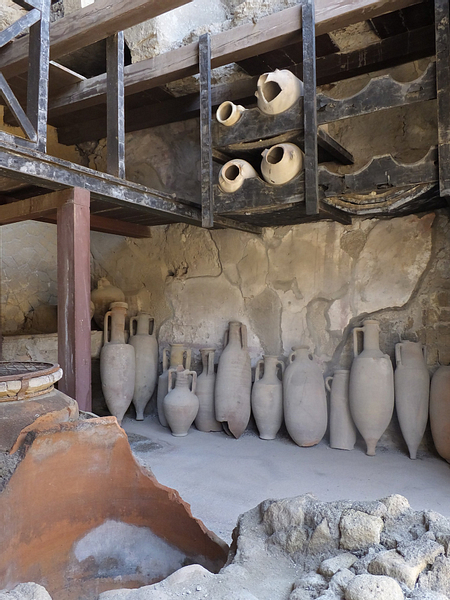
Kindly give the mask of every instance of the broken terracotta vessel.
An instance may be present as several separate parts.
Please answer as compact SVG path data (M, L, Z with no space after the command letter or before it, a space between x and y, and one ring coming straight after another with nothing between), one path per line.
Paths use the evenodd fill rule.
M222 431L222 425L215 419L215 401L214 397L215 381L216 377L214 369L214 360L215 348L205 348L200 350L202 359L203 369L202 373L197 377L196 395L199 400L199 409L195 421L195 425L198 430L205 432L213 432Z
M390 357L381 351L379 345L379 323L374 320L364 320L364 327L357 327L353 329L354 358L351 367L350 373L349 394L351 415L357 428L366 442L367 454L371 456L375 455L376 445L388 426L392 417L394 406L394 377L392 363ZM362 352L358 353L358 340L357 333L363 333L364 341L364 348Z
M430 398L430 423L432 436L437 452L448 462L450 462L450 366L440 366L434 374L431 381Z
M275 438L282 424L283 418L283 405L282 382L278 375L279 370L282 376L284 369L284 363L277 356L265 355L263 359L258 361L255 372L255 382L253 386L251 401L252 410L261 439L270 440ZM261 369L263 366L263 375L261 378Z
M106 313L109 309L111 303L116 302L125 302L125 296L122 290L117 287L113 286L107 278L101 278L97 283L97 288L91 292L91 300L94 305L94 310L93 317L95 322L100 329L104 329L104 318Z
M224 101L218 108L216 112L216 118L218 122L225 126L232 126L239 121L243 112L246 110L242 105L236 105L230 101Z
M395 345L396 367L394 378L395 388L395 406L401 430L409 451L411 460L417 457L417 450L425 432L428 419L429 407L430 378L426 362L426 348L419 342L403 341Z
M121 423L126 411L130 405L133 397L135 381L135 350L132 345L125 343L125 319L128 306L125 302L112 302L110 311L105 314L104 325L104 344L100 356L100 373L103 393L108 408L112 415ZM109 340L109 321L111 321L111 332Z
M287 110L296 103L303 93L303 83L291 72L285 69L279 70L277 69L273 72L264 74L259 77L255 94L257 98L257 106L264 114L271 115L279 114Z
M327 406L324 381L321 369L310 356L309 346L303 345L294 348L289 357L289 364L285 371L283 379L284 416L287 430L292 439L297 445L307 447L318 444L324 436L327 426Z
M245 180L258 177L257 173L250 163L242 159L234 159L227 162L221 169L219 175L219 186L224 192L229 193L235 192L244 184Z
M356 429L350 412L349 403L349 380L350 370L339 369L335 371L333 376L326 379L326 387L330 393L330 447L336 449L349 450L353 450L356 440Z
M215 405L216 419L222 423L226 432L238 438L243 434L249 422L251 411L251 364L247 344L247 329L245 325L233 320L229 325L229 330L225 333L224 348L219 360L215 388Z
M269 183L276 185L282 185L292 180L303 168L303 152L295 144L287 143L281 143L266 149L262 153L263 158L261 164L261 171L264 179Z
M163 348L163 372L158 379L157 402L157 408L158 416L161 426L168 427L167 420L164 413L164 409L163 405L164 399L168 392L168 369L176 369L178 365L182 365L189 371L191 364L191 349L187 348L182 344L173 344L168 348Z
M199 398L195 395L197 380L197 373L183 368L180 364L176 370L169 368L168 375L168 393L164 399L163 405L165 417L173 435L177 437L181 437L186 436L199 410Z
M136 374L134 392L132 400L136 410L136 420L143 420L145 408L151 397L156 387L159 354L158 349L158 345L155 334L155 326L154 319L147 312L141 312L138 316L130 318L130 338L129 342L135 349ZM136 325L136 333L133 332Z

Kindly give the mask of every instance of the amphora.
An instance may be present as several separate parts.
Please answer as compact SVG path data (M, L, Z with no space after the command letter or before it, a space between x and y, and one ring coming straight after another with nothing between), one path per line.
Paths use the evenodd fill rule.
M214 363L215 348L205 348L200 350L202 359L203 369L202 373L197 378L196 394L199 400L199 410L195 420L195 425L198 430L205 432L212 432L222 431L222 424L215 419L215 402L214 395L216 374L215 376Z
M375 455L376 445L388 426L392 417L394 406L394 377L392 363L390 357L379 349L379 323L374 320L365 320L363 327L353 328L354 358L351 367L349 389L350 408L354 423L366 442L367 454L371 456ZM364 350L359 354L358 347L358 332L363 333L364 341Z
M147 312L141 312L138 316L130 318L130 338L129 343L135 348L136 368L136 375L133 401L136 411L136 420L143 420L145 408L151 397L156 387L158 363L158 345L155 334L154 327L154 319Z
M251 412L251 365L247 345L247 330L245 325L239 322L233 321L229 323L229 331L225 333L224 349L219 359L215 390L215 405L216 419L223 424L225 431L236 438L240 437L245 430L249 421Z
M225 126L232 126L237 123L246 109L242 105L237 105L230 101L224 101L218 108L216 112L216 118L218 122Z
M94 305L94 310L93 317L95 322L100 329L104 329L104 318L106 313L109 309L112 302L125 302L125 296L122 290L115 286L113 286L107 278L101 278L97 283L97 288L91 292L91 300Z
M168 348L163 348L163 372L158 379L157 402L157 410L160 423L163 427L168 427L168 423L164 414L163 401L168 392L168 369L175 369L180 365L184 366L185 370L189 370L191 365L191 349L186 348L183 344L173 344Z
M415 459L418 447L423 437L427 425L429 408L430 378L426 363L426 349L420 342L403 341L395 345L396 367L394 378L395 388L395 405L401 430L409 451L411 459Z
M190 427L194 421L199 409L199 402L198 398L195 394L196 388L197 375L195 371L185 370L181 364L175 369L169 369L168 376L168 394L165 396L163 406L168 425L173 435L177 437L182 437L187 435ZM190 380L192 376L192 384ZM174 378L176 380L174 386Z
M327 405L324 381L322 371L310 356L308 346L303 345L294 348L289 357L289 364L285 371L283 379L284 415L287 431L297 445L307 447L318 444L324 436L327 426Z
M275 356L265 355L263 359L258 361L255 372L255 382L253 386L251 400L252 410L261 439L270 440L275 438L282 424L283 418L283 406L282 383L279 373L282 375L284 371L284 363ZM263 375L261 378L261 369L263 366Z
M332 377L327 377L325 383L327 388L330 393L330 447L336 449L353 450L356 440L356 429L350 412L349 403L349 380L350 370L337 369Z
M450 366L440 366L434 374L431 381L430 400L430 423L432 436L437 452L448 462L450 462Z
M303 153L297 145L290 143L281 143L266 149L262 153L261 171L264 179L269 183L276 185L282 185L293 179L303 168Z
M245 160L236 158L224 164L219 173L219 186L224 192L229 193L235 192L244 184L245 180L257 177L259 176L251 164Z
M257 99L257 106L262 112L268 115L272 115L279 114L287 110L296 103L303 93L303 83L293 73L286 69L279 70L277 69L273 72L265 73L258 78L256 95Z
M121 302L112 302L111 310L106 313L104 319L104 344L100 356L100 373L103 393L108 408L112 415L121 423L124 415L131 403L133 397L135 382L135 350L132 345L125 343L125 320L128 304ZM109 321L111 325L111 331L109 336Z

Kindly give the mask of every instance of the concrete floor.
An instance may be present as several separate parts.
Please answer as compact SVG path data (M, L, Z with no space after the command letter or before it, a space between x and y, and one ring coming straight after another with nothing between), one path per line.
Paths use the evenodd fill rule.
M247 431L238 441L221 433L201 433L192 426L187 437L178 438L171 435L170 430L162 427L156 416L149 416L141 423L127 417L122 421L136 458L153 472L161 483L178 490L182 498L190 504L194 516L202 520L206 526L229 543L232 531L240 514L252 508L265 499L290 497L310 492L320 499L327 501L340 499L365 500L376 499L395 493L405 495L414 509L432 509L450 518L450 465L432 454L421 452L415 462L399 450L378 448L376 457L366 456L361 442L352 452L331 449L325 441L312 448L299 448L285 434L272 441L260 440L255 431Z

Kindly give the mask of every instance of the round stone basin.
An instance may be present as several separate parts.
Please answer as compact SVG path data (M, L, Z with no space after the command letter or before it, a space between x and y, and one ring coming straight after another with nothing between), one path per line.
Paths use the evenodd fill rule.
M61 379L63 374L62 370L58 364L42 362L12 362L0 361L0 402L22 401L46 394L53 390L55 382Z

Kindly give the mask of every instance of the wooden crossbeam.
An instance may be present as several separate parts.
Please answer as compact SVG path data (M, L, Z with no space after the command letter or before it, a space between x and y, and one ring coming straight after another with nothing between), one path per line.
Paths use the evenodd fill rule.
M134 238L148 238L152 237L151 231L151 227L107 217L98 216L91 213L90 218L90 229L93 231ZM33 219L44 222L51 223L57 223L56 213L50 213L44 215L38 219Z
M125 29L192 1L193 0L113 0L96 0L96 2L57 21L52 25L50 34L51 54L52 59L73 52ZM28 36L24 36L7 46L0 56L0 69L7 78L27 71L28 65Z
M56 221L56 210L70 198L70 190L55 192L19 201L11 201L7 204L0 205L0 225L4 225L27 220L37 220L51 213L55 213L55 223Z
M241 60L291 44L299 40L300 6L295 6L263 18L254 23L246 24L211 36L212 68ZM127 95L150 89L198 72L198 41L147 60L125 67L125 91ZM365 20L418 3L421 0L354 0L350 4L337 0L319 0L316 4L316 36ZM72 86L51 100L50 107L54 115L62 114L104 102L106 94L106 75L101 75Z

